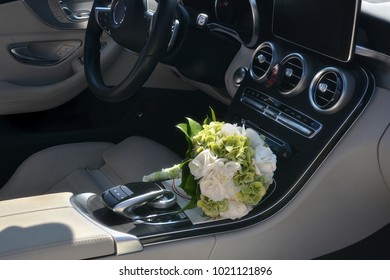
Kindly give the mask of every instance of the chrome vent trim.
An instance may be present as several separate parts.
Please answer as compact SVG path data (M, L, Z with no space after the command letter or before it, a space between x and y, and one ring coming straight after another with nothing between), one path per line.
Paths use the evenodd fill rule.
M334 113L340 110L347 102L350 98L355 84L353 79L346 73L336 68L328 67L319 72L314 78L310 86L310 101L313 107L318 111L324 113Z
M255 51L252 57L251 61L250 70L250 74L254 80L259 81L263 81L266 77L273 65L275 60L275 56L276 48L271 42L265 42L258 46L258 47Z
M295 53L286 56L281 62L282 67L283 65L284 70L284 74L281 83L279 87L279 92L284 95L289 95L293 96L303 91L303 90L306 85L307 67L305 59L299 54Z

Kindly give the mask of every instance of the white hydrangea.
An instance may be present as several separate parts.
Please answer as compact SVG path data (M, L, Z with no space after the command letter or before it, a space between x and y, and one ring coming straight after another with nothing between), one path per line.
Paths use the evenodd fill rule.
M242 135L242 130L240 126L237 126L237 124L224 123L222 126L221 130L219 133L224 136Z
M256 131L250 128L248 128L244 131L243 136L244 136L248 137L250 141L251 145L252 148L255 149L260 146L261 147L263 147L265 143L264 142L264 141Z
M215 201L220 201L224 199L232 199L240 189L234 185L233 178L237 171L241 168L240 164L226 159L218 159L208 150L204 150L189 163L190 173L198 180L199 178L199 184L202 194Z
M241 168L239 164L235 162L229 161L225 159L219 159L214 162L212 170L207 176L200 179L199 183L200 189L202 194L215 201L221 201L224 199L234 199L236 195L240 190L240 188L235 186L233 182L233 178L237 171Z
M244 204L244 203L238 201L232 200L230 200L228 206L228 210L225 212L221 212L220 215L223 218L234 219L238 219L248 214L253 208Z
M273 179L274 172L276 169L276 160L277 162L276 156L269 147L265 147L259 146L255 149L255 156L253 160L253 162L255 166L256 173L261 176L263 176L271 183Z
M213 169L215 161L217 160L217 157L213 155L210 151L211 150L204 150L195 157L189 164L190 171L196 180L200 179L200 178L208 176Z

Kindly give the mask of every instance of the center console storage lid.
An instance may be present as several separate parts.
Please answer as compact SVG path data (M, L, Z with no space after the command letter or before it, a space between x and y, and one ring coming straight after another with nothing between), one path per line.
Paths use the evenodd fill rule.
M96 225L81 215L70 203L71 193L59 193L32 197L22 198L4 201L0 201L0 238L1 242L0 251L0 259L82 259L93 258L115 254L115 245L112 236Z

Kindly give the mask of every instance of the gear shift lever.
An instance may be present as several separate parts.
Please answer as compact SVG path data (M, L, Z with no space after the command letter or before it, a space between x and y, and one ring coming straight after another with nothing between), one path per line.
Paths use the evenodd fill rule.
M153 208L160 209L168 208L174 205L176 201L176 197L174 194L157 183L138 182L125 185L116 186L104 192L101 196L102 201L105 206L116 213L127 218L131 218L133 210L143 205L148 204Z

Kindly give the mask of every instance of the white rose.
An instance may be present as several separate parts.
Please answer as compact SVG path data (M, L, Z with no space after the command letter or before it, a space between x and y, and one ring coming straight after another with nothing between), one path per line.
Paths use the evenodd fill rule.
M228 206L228 210L225 212L221 212L220 215L222 218L237 219L242 217L248 214L252 209L253 208L244 204L244 203L233 200L230 200Z
M195 179L199 179L205 176L206 176L212 171L214 162L217 160L217 157L212 154L211 154L210 150L204 150L195 157L189 164L189 168L191 173L194 177Z
M255 149L259 146L264 146L264 141L256 131L250 128L246 129L243 135L249 138L251 145L252 148Z
M265 176L267 180L271 183L273 178L274 172L276 169L276 157L275 155L269 147L262 147L260 146L256 148L255 153L255 157L253 160L255 166L256 172L258 175Z

